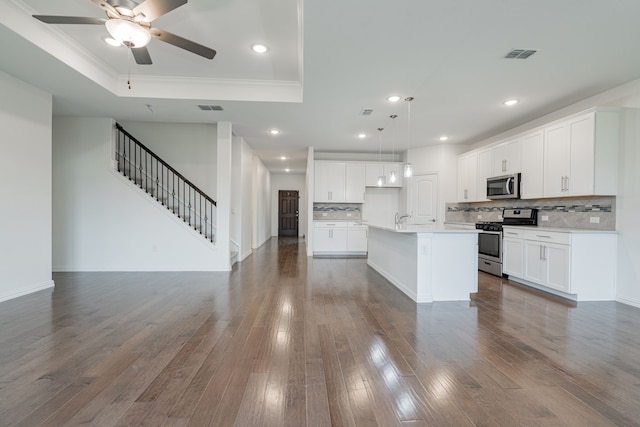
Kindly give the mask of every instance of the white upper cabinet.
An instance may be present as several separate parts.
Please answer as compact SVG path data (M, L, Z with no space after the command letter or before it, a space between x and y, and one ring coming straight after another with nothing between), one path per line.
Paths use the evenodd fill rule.
M346 162L345 185L345 202L352 203L364 203L365 185L365 164L362 162Z
M482 201L487 200L487 192L486 179L494 176L493 167L493 150L490 148L478 151L477 182L477 200Z
M457 184L458 202L471 202L477 200L478 174L478 152L469 152L458 157L458 180Z
M363 203L365 190L365 166L364 162L315 161L314 186L314 202L355 203Z
M544 170L543 166L544 158L544 132L541 128L522 135L522 157L521 180L521 198L525 199L538 198L543 197L543 174Z
M346 166L346 162L320 161L315 161L314 188L314 202L345 202L345 190Z
M591 112L572 117L561 122L545 128L544 153L544 177L543 192L545 197L582 196L593 195L617 195L617 163L619 139L619 116L617 111L591 111Z
M384 179L383 187L403 187L403 164L398 162L367 162L366 165L365 181L366 187L378 187L378 177L383 175ZM394 171L396 176L396 181L392 184L389 179L391 171Z
M522 140L520 136L516 138L499 144L493 147L493 176L498 176L512 174L521 172L522 156Z

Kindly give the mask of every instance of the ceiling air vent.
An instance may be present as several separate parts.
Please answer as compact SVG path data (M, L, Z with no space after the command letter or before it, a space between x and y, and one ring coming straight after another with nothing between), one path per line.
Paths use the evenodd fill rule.
M372 114L373 110L374 109L364 109L361 111L361 115L366 116L368 116Z
M506 60L507 59L526 59L530 57L532 55L537 52L536 50L524 49L513 49L505 55Z
M203 111L223 111L223 109L221 106L217 105L198 105L199 109Z

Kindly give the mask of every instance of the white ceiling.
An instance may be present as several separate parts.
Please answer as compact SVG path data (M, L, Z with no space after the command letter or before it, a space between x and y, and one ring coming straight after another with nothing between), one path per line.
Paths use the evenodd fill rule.
M3 0L0 4L0 69L54 94L54 114L100 116L131 120L210 123L221 120L233 122L234 134L244 137L273 172L279 173L287 166L300 173L305 169L306 148L313 145L317 151L378 152L377 127L385 127L383 151L392 151L391 114L396 114L396 151L407 148L407 103L392 104L385 100L389 95L412 96L411 147L440 144L439 136L449 135L448 144L468 144L513 127L600 92L640 77L640 2L636 0L393 0L239 0L193 0L154 21L154 26L216 49L219 54L211 61L153 39L148 47L154 65L129 64L126 49L109 47L100 39L107 34L104 26L46 25L30 17L30 13L104 17L104 13L89 0ZM512 48L537 49L537 53L526 60L508 60L503 57ZM253 42L263 42L271 48L265 56L254 55L249 48ZM200 112L196 104L221 105L223 112ZM501 101L514 97L521 101L516 107L506 108ZM375 110L367 118L359 113L367 107ZM362 141L355 137L360 131L372 135ZM272 127L282 130L276 137L267 133ZM130 67L132 90L126 87ZM278 160L282 154L291 160Z

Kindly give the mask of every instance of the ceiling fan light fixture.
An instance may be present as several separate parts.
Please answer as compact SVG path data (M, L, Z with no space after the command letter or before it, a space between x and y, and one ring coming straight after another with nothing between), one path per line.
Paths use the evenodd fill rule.
M112 46L117 47L123 46L122 43L115 39L111 37L104 37L103 40L108 44Z
M105 24L108 32L114 39L122 44L135 48L140 48L146 46L152 38L149 30L131 21L124 19L110 19Z

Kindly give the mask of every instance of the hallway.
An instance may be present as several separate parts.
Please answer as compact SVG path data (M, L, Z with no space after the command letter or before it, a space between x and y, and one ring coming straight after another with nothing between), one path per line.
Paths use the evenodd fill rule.
M640 309L612 302L573 304L485 274L479 275L479 291L470 302L441 302L417 305L359 259L306 258L304 242L294 238L273 238L229 273L192 272L158 273L55 273L55 291L43 291L0 304L0 426L18 425L177 426L393 426L640 425Z

